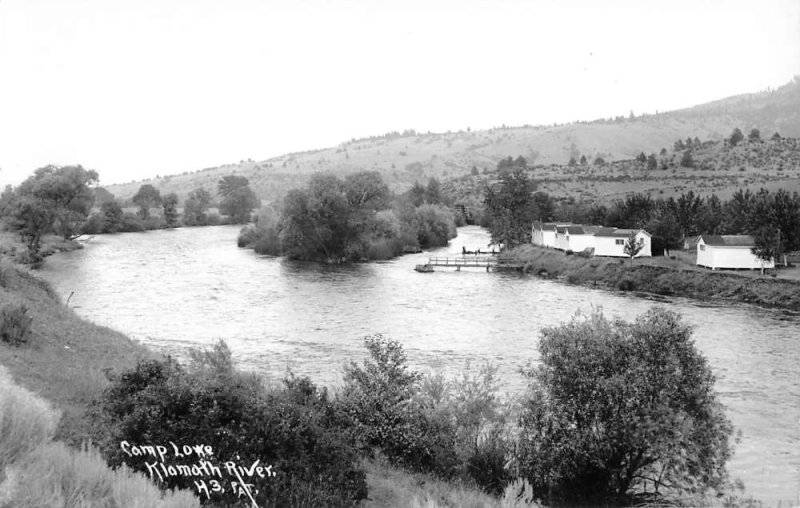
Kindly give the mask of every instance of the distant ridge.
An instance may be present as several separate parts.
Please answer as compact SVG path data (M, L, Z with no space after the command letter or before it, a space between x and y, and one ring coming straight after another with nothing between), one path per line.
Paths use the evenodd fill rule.
M553 126L500 127L486 130L433 133L402 132L345 142L338 146L284 155L261 161L248 161L158 178L108 186L107 189L123 200L130 198L143 183L150 183L163 192L176 192L182 200L189 191L202 186L213 192L221 176L234 173L247 177L257 194L267 202L276 201L289 189L303 185L311 173L329 171L340 174L363 170L378 170L393 189L402 190L416 181L434 177L446 179L468 174L474 166L480 171L494 168L501 157L522 155L531 164L566 164L570 157L584 155L591 160L599 156L608 161L634 158L640 152L651 153L670 148L675 140L698 137L703 140L719 140L729 135L735 126L746 133L753 128L759 129L765 138L778 131L783 136L800 137L800 77L789 83L774 90L738 95L675 111L624 118L578 122Z

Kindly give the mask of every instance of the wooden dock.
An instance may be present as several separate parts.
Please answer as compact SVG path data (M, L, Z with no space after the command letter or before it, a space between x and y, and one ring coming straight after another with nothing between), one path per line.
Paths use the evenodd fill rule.
M442 267L455 268L457 272L463 267L484 268L488 271L499 268L520 268L499 262L496 256L487 255L485 256L469 255L467 256L445 257L433 257L429 258L427 265L433 267Z

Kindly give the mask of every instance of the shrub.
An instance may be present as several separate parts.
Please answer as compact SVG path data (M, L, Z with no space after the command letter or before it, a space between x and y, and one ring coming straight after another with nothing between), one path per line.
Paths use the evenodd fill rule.
M140 218L135 214L127 212L122 215L119 226L117 231L122 232L140 232L145 230L144 224Z
M537 497L548 503L626 503L648 491L650 496L673 497L727 487L725 464L731 453L730 439L732 428L713 389L714 377L705 359L695 348L690 328L673 312L654 308L630 323L618 320L611 323L599 313L542 331L540 346L542 364L525 372L530 381L530 390L519 421L521 431L517 458L521 475L530 482Z
M370 356L360 365L353 363L345 367L345 385L337 400L340 409L349 419L351 430L359 439L364 450L378 448L390 462L419 472L432 473L447 480L457 477L476 483L489 492L501 493L507 479L506 458L505 419L497 393L496 368L487 364L476 372L467 367L459 378L448 382L441 376L423 376L407 368L405 353L399 343L378 335L364 338Z
M6 502L11 506L113 506L175 508L199 506L198 498L188 490L163 492L142 474L134 473L124 467L114 470L110 469L96 451L91 449L73 450L58 442L49 442L35 450L12 468Z
M99 212L93 212L87 219L84 223L81 230L82 234L99 234L107 232L106 229L106 220L103 214Z
M425 400L413 400L419 391L421 374L408 369L406 355L399 343L379 335L364 338L364 342L370 356L361 366L353 362L345 367L344 386L337 400L340 409L352 425L352 431L359 439L361 445L366 451L377 446L390 461L419 471L434 472L447 478L455 473L457 461L453 444L454 430L443 415L431 411Z
M636 285L633 280L627 279L621 279L617 285L617 288L622 291L632 291L636 289Z
M364 472L355 466L355 450L341 437L336 416L325 390L319 390L306 378L287 377L282 387L266 388L257 376L239 373L233 367L230 352L222 342L212 352L193 353L191 366L185 368L173 360L140 362L136 368L115 378L98 405L98 439L110 463L116 466L124 463L135 470L146 471L145 458L128 455L119 448L122 440L135 444L202 443L213 447L214 459L220 467L228 460L247 466L259 459L263 465L272 465L277 476L264 478L252 477L254 495L259 504L278 505L349 505L367 496ZM194 488L192 480L182 477L164 478L164 485L171 488ZM225 493L211 495L214 502L235 503L239 500L235 492L227 488ZM191 464L193 460L174 459L171 464Z
M222 222L221 216L217 213L212 212L207 215L207 225L212 226L220 225Z
M240 248L244 248L252 246L258 238L258 233L256 229L255 225L246 225L241 229L239 234L237 238L237 246Z
M17 305L7 304L0 311L0 341L14 345L18 345L27 342L33 318L27 315L28 308L22 304Z

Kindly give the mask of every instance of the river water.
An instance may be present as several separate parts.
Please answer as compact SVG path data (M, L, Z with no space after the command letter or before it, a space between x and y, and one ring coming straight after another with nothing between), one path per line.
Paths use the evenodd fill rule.
M732 476L742 479L749 494L770 504L798 505L800 493L800 316L747 306L718 306L678 298L657 302L633 296L579 287L517 274L486 273L484 269L440 270L434 273L416 273L412 268L432 254L460 253L462 248L485 248L489 237L480 227L461 228L449 247L384 262L333 267L260 256L236 246L237 227L223 226L97 236L87 241L85 249L48 258L42 273L65 299L74 292L68 304L85 318L121 331L154 348L183 357L188 347L206 346L224 337L242 367L279 377L289 369L333 388L340 382L343 363L363 358L362 336L379 332L402 343L414 368L455 374L469 362L492 361L499 365L505 391L521 391L524 381L517 369L536 360L539 329L566 321L577 311L586 313L599 306L608 315L631 319L657 303L679 312L695 327L696 346L706 355L717 377L717 387L730 416L742 436L729 466Z

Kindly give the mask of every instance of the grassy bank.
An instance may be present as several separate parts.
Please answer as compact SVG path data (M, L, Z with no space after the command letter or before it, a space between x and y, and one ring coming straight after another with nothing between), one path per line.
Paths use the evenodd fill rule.
M4 231L0 230L0 259L4 256L13 259L20 259L26 251L25 245L18 234L8 231ZM82 244L74 240L66 240L61 237L56 235L49 234L42 237L42 255L45 257L60 252L68 252L84 248Z
M89 405L107 385L106 372L117 372L134 367L139 359L155 354L121 334L110 329L92 324L80 318L63 304L47 283L36 277L32 272L6 261L0 261L0 308L6 305L24 305L32 318L31 333L26 345L19 347L0 344L0 363L6 367L17 382L52 402L63 412L56 434L57 438L73 443L79 443L87 434L85 414Z
M800 311L800 281L774 278L768 276L758 277L751 272L745 274L715 271L693 267L682 268L666 259L662 265L657 258L650 259L644 258L634 260L611 258L586 258L575 255L566 255L562 251L525 244L505 254L501 258L514 264L522 264L525 272L566 281L570 283L616 290L645 292L658 295L686 297L707 300L748 303L768 307L782 308Z

